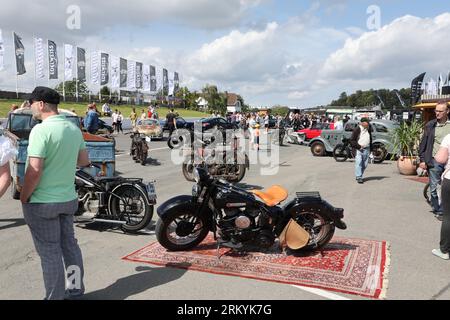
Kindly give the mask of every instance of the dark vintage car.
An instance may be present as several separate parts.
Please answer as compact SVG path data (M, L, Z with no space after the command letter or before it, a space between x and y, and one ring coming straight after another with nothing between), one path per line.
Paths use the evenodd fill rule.
M184 129L193 130L194 124L194 122L187 121L183 118L181 116L177 116L179 117L176 117L176 121L177 129ZM160 124L162 128L163 132L168 131L169 131L169 128L166 119L162 119L164 120L160 120Z
M221 117L217 117L213 118L203 118L197 121L201 122L202 130L203 131L214 129L222 130L235 129L239 129L238 124L230 122L225 119Z

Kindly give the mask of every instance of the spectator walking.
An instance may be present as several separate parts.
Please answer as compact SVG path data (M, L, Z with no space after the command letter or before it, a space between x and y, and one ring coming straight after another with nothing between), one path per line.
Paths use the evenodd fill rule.
M437 187L441 182L441 176L444 171L444 165L436 161L434 157L438 151L443 140L446 135L450 134L450 123L448 117L449 111L446 101L438 102L435 109L436 119L429 121L425 126L425 128L419 148L419 152L420 162L419 167L428 171L430 185L431 199L431 204L434 215L437 219L442 220L442 210L437 193Z
M131 124L133 129L135 128L136 124L137 116L135 108L133 108L131 113L130 116Z
M360 125L355 128L350 139L350 143L353 149L356 149L355 166L355 171L356 181L360 184L364 184L363 175L368 166L370 153L372 149L372 136L370 124L368 118L361 118Z
M118 111L116 122L116 129L118 134L119 132L119 131L123 133L122 122L123 124L123 116L121 112L122 111Z
M36 250L40 256L45 288L45 299L62 299L80 295L84 293L83 278L84 274L82 254L74 234L73 221L73 216L78 208L78 197L74 185L76 166L86 166L90 163L81 131L77 126L58 113L59 95L56 91L45 87L36 87L30 97L31 108L34 116L43 121L32 129L29 140L28 153L24 182L20 197L25 220L30 229ZM66 288L66 274L76 279Z
M445 260L449 260L450 244L450 156L449 158L450 150L450 135L446 135L441 144L439 149L434 158L437 163L444 165L446 165L446 169L443 174L441 193L441 202L443 215L443 219L441 227L440 236L440 248L431 250L433 254Z
M169 137L171 136L173 132L176 128L176 114L174 113L174 109L171 109L169 113L166 116L166 121L169 131Z
M113 131L117 131L118 132L117 126L118 110L119 109L115 109L115 111L116 112L112 113L112 123Z

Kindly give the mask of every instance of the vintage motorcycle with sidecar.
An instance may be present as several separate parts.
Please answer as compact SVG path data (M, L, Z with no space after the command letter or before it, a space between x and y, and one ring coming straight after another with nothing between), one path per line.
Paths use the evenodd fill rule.
M295 198L283 207L277 206L288 197L288 192L280 186L273 186L266 191L248 191L231 184L224 180L210 177L204 169L197 167L194 171L196 184L192 187L192 195L181 195L168 200L159 207L157 211L159 217L156 227L156 238L162 246L171 251L178 251L189 250L202 242L210 231L214 233L214 237L221 246L240 250L247 247L268 248L274 244L276 239L281 237L288 225L294 220L307 236L306 240L300 250L317 250L326 245L332 238L336 227L340 229L346 229L346 224L342 221L344 209L334 207L320 197L319 192L305 192L297 193Z

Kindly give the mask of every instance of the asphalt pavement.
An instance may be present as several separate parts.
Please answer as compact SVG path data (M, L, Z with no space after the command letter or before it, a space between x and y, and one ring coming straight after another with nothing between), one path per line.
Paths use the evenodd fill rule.
M434 218L422 195L423 184L410 180L398 174L396 162L388 161L378 165L370 165L365 175L368 180L361 186L354 179L354 161L336 163L332 157L314 158L306 146L289 145L280 149L278 173L272 176L260 175L264 166L253 164L243 181L248 186L269 187L273 184L283 185L290 193L288 201L299 191L319 191L323 198L335 206L344 208L348 230L337 230L335 236L388 241L390 250L387 299L450 299L449 262L432 256L431 250L439 245L440 222ZM151 227L136 235L130 235L104 224L86 225L76 225L76 233L83 255L85 269L86 299L166 299L251 300L255 299L270 300L284 299L289 300L345 299L362 300L367 298L346 294L338 294L322 290L309 290L285 284L155 266L121 260L125 256L155 241L154 226L157 216L155 211ZM40 261L35 251L29 230L25 224L19 202L12 199L8 192L0 201L0 299L42 299L44 291ZM191 194L192 183L185 180L181 172L181 166L173 163L165 141L152 141L149 162L145 167L132 161L128 154L130 137L120 134L117 138L116 170L122 175L128 177L141 177L148 181L156 179L157 206L169 198L182 194Z

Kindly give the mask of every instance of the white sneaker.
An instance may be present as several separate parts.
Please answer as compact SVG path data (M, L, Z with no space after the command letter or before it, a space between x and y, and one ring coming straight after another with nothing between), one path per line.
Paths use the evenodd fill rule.
M442 250L438 249L433 249L432 252L432 254L445 260L449 260L450 258L449 253L444 253L440 251Z

